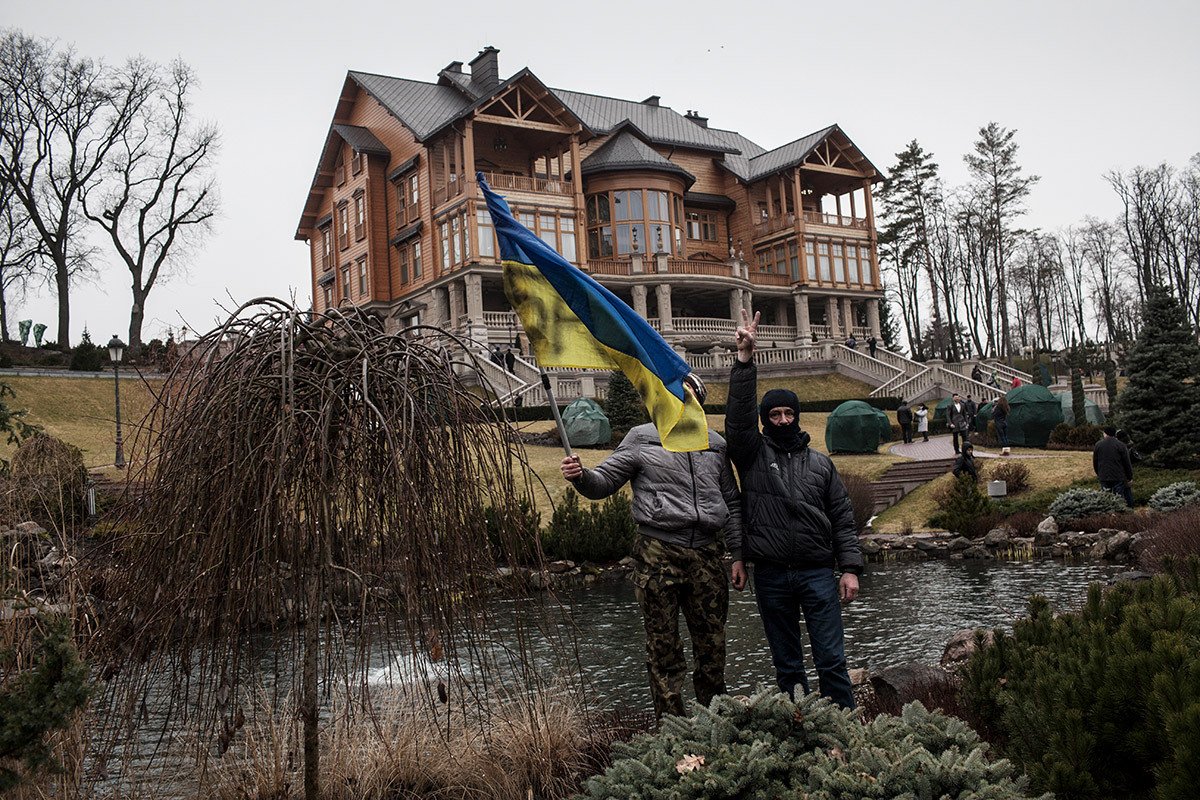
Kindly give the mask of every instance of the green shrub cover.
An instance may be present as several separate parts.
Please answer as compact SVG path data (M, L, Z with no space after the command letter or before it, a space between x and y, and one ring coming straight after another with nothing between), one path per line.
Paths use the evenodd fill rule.
M694 717L665 717L660 731L613 747L615 761L605 774L588 780L583 797L599 800L837 800L844 798L925 798L972 800L1026 798L1026 779L1018 775L1009 761L987 759L987 745L961 720L925 710L918 702L905 706L900 716L881 715L867 723L812 693L794 704L785 695L763 690L747 700L718 695L708 708L695 707Z
M976 529L979 521L987 517L993 510L991 503L980 489L978 483L965 474L955 479L939 508L928 520L928 525L969 536L979 533Z
M1044 597L1031 598L1029 619L1016 622L1011 635L998 630L993 645L981 647L964 668L963 700L984 733L999 740L999 751L1026 771L1038 790L1050 791L1063 800L1119 798L1194 799L1200 771L1200 591L1199 564L1193 558L1186 577L1161 575L1148 582L1122 582L1106 590L1094 583L1081 612L1054 615Z
M1093 489L1075 488L1061 493L1049 506L1049 513L1058 521L1070 520L1095 514L1115 513L1123 511L1127 508L1124 501L1111 492Z
M1200 504L1200 485L1193 481L1185 481L1168 485L1155 492L1149 500L1149 505L1157 511L1171 511L1187 506Z
M543 549L550 557L577 561L608 562L617 561L629 555L636 535L636 526L633 522L631 500L624 494L615 494L602 503L589 504L586 508L580 505L578 494L572 490L556 505L550 524L542 534Z

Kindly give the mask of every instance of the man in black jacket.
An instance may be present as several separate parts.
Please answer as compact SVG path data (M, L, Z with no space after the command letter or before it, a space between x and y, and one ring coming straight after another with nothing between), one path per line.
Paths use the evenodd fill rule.
M901 429L903 443L912 443L913 412L907 401L902 401L897 410L897 421Z
M756 597L780 688L793 695L797 683L808 693L799 615L803 613L821 693L846 709L856 706L846 664L840 602L849 603L857 597L863 561L850 498L829 456L809 448L810 437L798 427L799 400L793 392L777 389L766 392L756 410L756 369L753 358L759 313L751 321L745 311L736 335L738 358L731 372L726 418L729 455L740 475L743 497L743 557L753 565ZM835 567L843 572L839 580L834 573Z
M1117 438L1117 430L1112 426L1106 426L1101 440L1095 446L1093 452L1093 467L1102 488L1124 499L1128 507L1132 508L1134 504L1130 486L1133 476L1132 465L1129 451L1126 445Z

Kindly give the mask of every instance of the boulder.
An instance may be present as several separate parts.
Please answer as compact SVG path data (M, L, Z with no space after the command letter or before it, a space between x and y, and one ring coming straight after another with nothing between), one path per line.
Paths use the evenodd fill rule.
M1109 582L1111 584L1126 582L1137 582L1150 580L1155 576L1151 573L1135 570L1131 570L1119 574L1111 578Z
M953 552L966 550L972 546L972 542L968 537L959 536L951 539L948 543L948 549Z
M15 526L16 531L27 536L41 536L46 533L45 529L36 522L32 521L26 521Z
M898 707L925 694L924 690L942 683L946 680L946 674L943 670L927 665L915 662L911 662L882 670L869 678L870 683L883 707Z
M962 551L962 558L972 560L987 560L995 558L986 548L980 545L974 545Z
M877 541L873 539L864 539L860 541L860 549L864 555L876 555L882 551L882 545Z
M966 628L958 631L951 635L946 645L940 662L943 668L953 668L965 663L978 648L976 633L979 632L982 636L985 644L993 644L995 636L993 630L981 628Z
M1001 526L988 531L983 540L983 544L988 547L1002 547L1010 544L1011 538L1015 531L1013 528L1006 526Z
M1126 531L1116 531L1113 535L1103 539L1097 546L1103 546L1103 557L1108 558L1114 558L1128 551L1132 542L1133 538L1132 534Z
M929 538L916 538L913 543L917 549L926 552L939 550L944 546L939 543Z
M1053 516L1048 516L1038 524L1036 531L1037 533L1051 537L1057 536L1059 529L1056 521Z
M635 560L632 556L626 556L619 561L617 566L621 569L626 570L630 570L634 568Z
M572 561L566 560L560 560L549 563L547 566L548 571L553 574L560 574L567 573L576 568L576 564Z

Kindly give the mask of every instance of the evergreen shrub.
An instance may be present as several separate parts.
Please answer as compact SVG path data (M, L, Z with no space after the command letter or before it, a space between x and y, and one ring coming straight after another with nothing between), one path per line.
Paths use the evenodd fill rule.
M1126 509L1124 500L1107 491L1093 489L1073 488L1062 493L1049 505L1049 513L1058 521L1071 520L1086 516L1120 512Z
M1012 494L1020 493L1028 489L1030 484L1030 475L1028 467L1024 464L1014 461L997 461L990 465L987 473L990 480L1000 480L1006 483L1007 493Z
M612 371L603 407L615 437L622 436L634 427L649 421L645 406L634 385L622 372Z
M1068 449L1089 450L1103 437L1103 428L1098 425L1087 423L1073 426L1066 423L1060 423L1052 429L1048 442L1047 449L1064 450Z
M538 536L540 527L541 515L530 498L526 496L519 499L516 508L506 513L492 505L483 510L489 543L495 555L500 557L510 552L519 564L528 564L536 560Z
M584 507L580 504L578 494L572 490L556 506L550 523L542 535L542 544L546 554L554 558L605 563L619 560L631 554L637 526L633 523L631 502L626 494L616 494L604 501Z
M1200 470L1174 469L1165 469L1149 467L1139 463L1134 465L1134 476L1130 487L1137 505L1146 505L1155 492L1164 487L1178 482L1189 481L1200 483Z
M1030 776L1035 788L1065 799L1136 798L1179 800L1195 797L1195 780L1200 771L1200 588L1200 562L1193 558L1187 576L1159 575L1151 581L1120 583L1108 589L1093 583L1082 611L1055 615L1044 597L1030 599L1030 618L1016 622L1011 635L998 630L993 644L979 648L964 669L963 700L983 734L997 742L1000 754L1012 760Z
M581 797L599 800L710 800L714 798L745 798L749 800L833 800L837 798L986 798L997 800L1028 797L1025 780L1008 761L987 759L988 746L961 720L926 710L920 703L909 703L899 716L881 715L868 723L813 693L793 704L785 695L763 689L748 699L718 695L707 708L694 706L694 717L665 717L658 732L613 746L614 762L605 774L589 780Z
M967 474L956 479L936 496L939 510L929 518L928 525L941 528L970 537L982 536L987 530L992 518L994 509L975 481Z
M1200 504L1200 485L1193 481L1183 481L1166 486L1156 491L1149 500L1149 506L1158 511L1172 511L1187 506Z
M77 346L72 349L69 367L71 371L99 371L105 368L108 361L107 352L92 342L89 332L85 329Z

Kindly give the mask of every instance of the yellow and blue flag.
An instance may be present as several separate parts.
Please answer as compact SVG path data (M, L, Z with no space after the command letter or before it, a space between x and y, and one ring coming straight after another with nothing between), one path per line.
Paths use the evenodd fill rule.
M677 452L704 450L708 447L707 421L702 407L685 380L691 368L640 315L594 279L565 260L560 254L515 220L505 200L490 189L481 173L478 177L499 241L506 295L519 316L539 365L548 367L620 370L628 377L640 395L666 449Z

